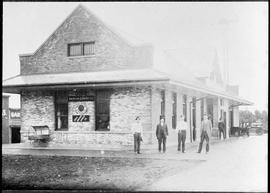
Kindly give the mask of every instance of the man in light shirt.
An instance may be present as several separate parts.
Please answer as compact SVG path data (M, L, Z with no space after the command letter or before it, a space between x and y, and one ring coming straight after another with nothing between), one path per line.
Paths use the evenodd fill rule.
M181 151L181 145L182 147L182 152L185 153L185 144L186 136L186 132L188 128L188 124L184 121L184 118L182 114L180 117L180 121L178 122L176 131L178 132L178 151Z
M134 152L138 152L136 153L141 154L140 149L140 143L142 140L142 125L140 121L140 117L138 115L135 120L136 121L133 125L132 123L132 130L134 137Z
M201 124L201 138L198 151L197 153L201 153L202 147L204 140L206 140L206 153L210 152L209 151L209 141L211 134L212 128L212 124L210 120L208 120L208 118L207 114L204 114L204 119Z

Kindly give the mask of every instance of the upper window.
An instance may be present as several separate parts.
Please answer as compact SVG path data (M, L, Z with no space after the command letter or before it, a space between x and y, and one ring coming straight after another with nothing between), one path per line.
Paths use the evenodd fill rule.
M68 44L68 56L77 56L90 55L94 55L95 53L95 42L86 42L84 43L76 43Z

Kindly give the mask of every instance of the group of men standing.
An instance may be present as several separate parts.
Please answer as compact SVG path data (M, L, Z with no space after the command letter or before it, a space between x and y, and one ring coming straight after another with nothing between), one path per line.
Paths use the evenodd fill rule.
M201 153L204 141L206 141L206 153L210 152L209 151L209 144L212 128L212 123L208 118L207 114L204 114L203 121L202 119L201 126L201 133L199 147L197 153ZM164 116L160 116L160 121L156 128L156 135L158 142L158 150L160 153L163 149L164 154L166 151L166 146L167 136L169 135L168 130L167 124L165 122L165 118ZM181 115L175 131L178 133L178 144L177 149L178 151L182 151L182 153L185 153L185 147L186 135L188 127L187 123L184 119L184 115ZM136 117L135 122L132 126L132 130L134 135L134 152L140 154L140 144L142 140L143 142L143 137L142 126L140 121L140 117ZM225 138L225 125L221 117L218 124L219 132L219 136L221 139L221 134L223 134L223 138Z

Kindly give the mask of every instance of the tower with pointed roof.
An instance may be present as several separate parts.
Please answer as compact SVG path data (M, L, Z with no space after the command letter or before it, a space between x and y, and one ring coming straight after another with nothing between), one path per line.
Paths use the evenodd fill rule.
M221 72L219 63L217 50L215 50L214 57L212 65L212 71L210 73L210 80L211 80L219 84L223 84L223 82Z

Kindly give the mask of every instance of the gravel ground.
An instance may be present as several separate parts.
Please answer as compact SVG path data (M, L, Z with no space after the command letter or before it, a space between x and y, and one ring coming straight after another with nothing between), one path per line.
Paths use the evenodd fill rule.
M164 177L173 175L182 171L193 168L203 162L202 160L178 160L130 158L104 157L82 157L60 156L14 155L2 155L2 188L7 190L8 189L80 189L103 190L122 190L133 191L147 186Z

